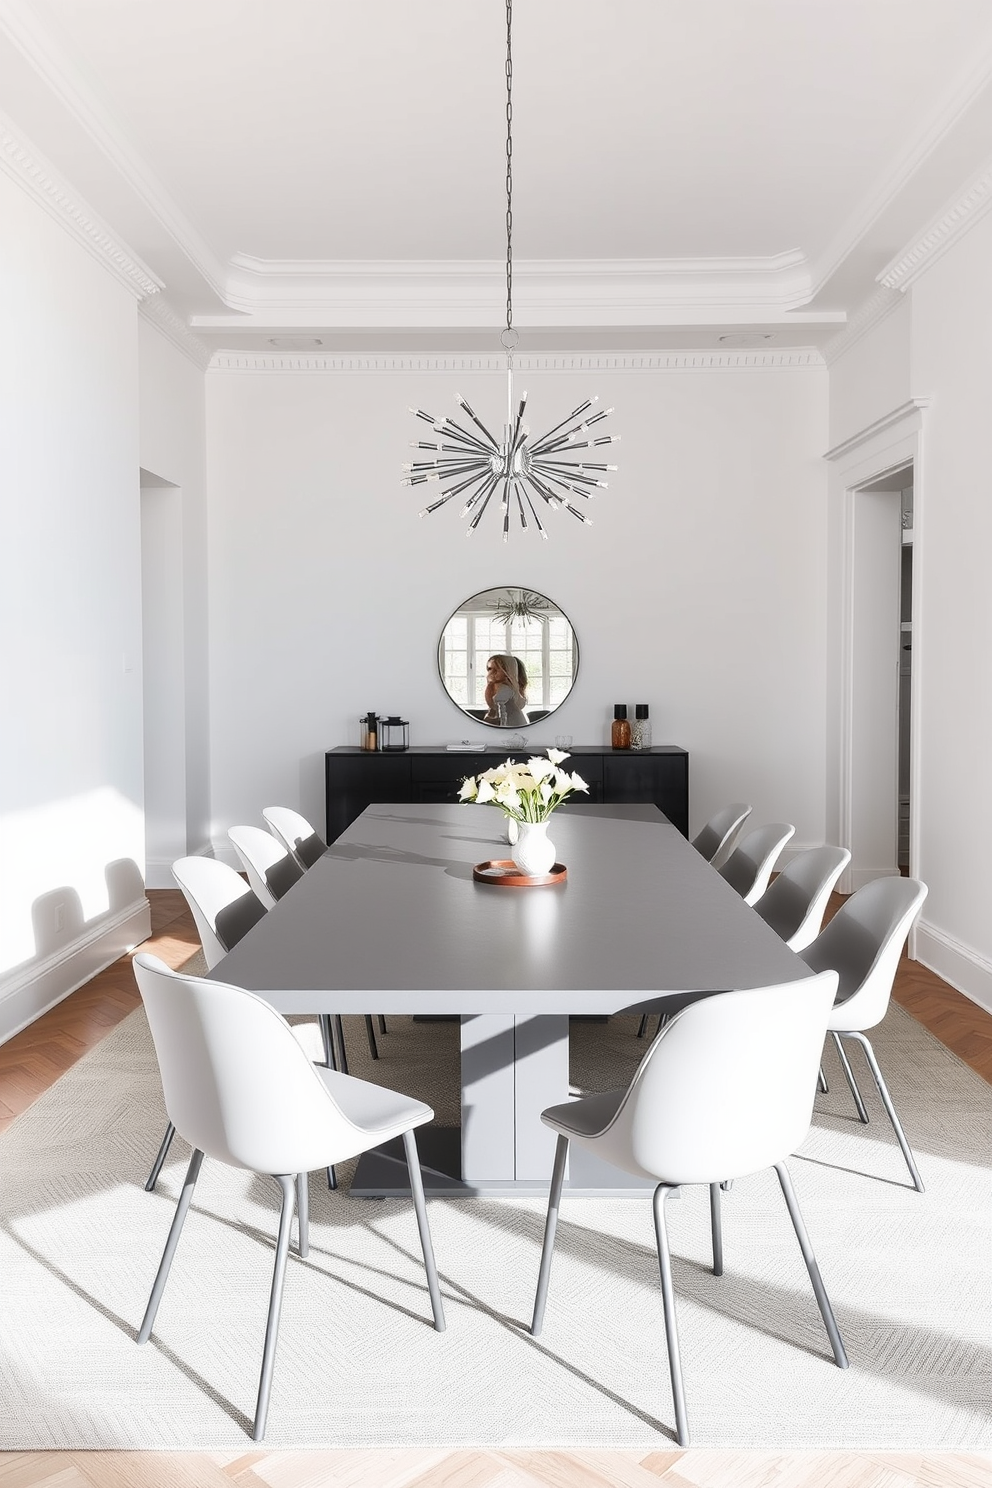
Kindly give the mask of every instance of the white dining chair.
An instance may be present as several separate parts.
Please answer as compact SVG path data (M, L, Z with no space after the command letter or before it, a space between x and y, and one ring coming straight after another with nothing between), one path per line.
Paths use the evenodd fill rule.
M781 851L794 834L794 826L787 823L771 823L751 830L741 841L718 871L749 905L754 904L765 892Z
M298 1212L299 1255L308 1255L308 1172L344 1161L396 1137L403 1139L435 1328L443 1332L445 1324L414 1130L434 1118L430 1106L393 1091L312 1064L284 1019L266 1001L243 989L173 972L155 956L138 954L133 964L155 1046L169 1119L194 1150L138 1336L139 1345L150 1337L204 1156L277 1180L282 1199L262 1361L252 1435L257 1442L265 1432L294 1202Z
M735 802L725 807L713 814L701 830L692 840L692 845L708 861L718 867L730 853L747 818L753 809L750 804Z
M270 909L303 875L304 870L292 852L268 831L251 825L236 825L229 829L228 836L247 875L249 883L262 902Z
M813 940L820 931L825 911L832 891L852 856L848 849L825 845L808 849L794 857L775 877L753 906L757 914L768 923L792 950L799 952Z
M270 831L281 844L295 856L302 869L307 870L324 854L327 845L304 816L291 808L272 806L263 809L262 815Z
M207 969L211 970L266 913L266 907L251 888L235 870L217 860L200 856L192 856L176 860L171 871L183 893L194 919L200 938ZM154 1190L172 1144L175 1128L170 1120L145 1184L146 1192Z
M835 971L775 986L707 995L671 1016L646 1052L629 1088L601 1093L546 1109L541 1118L558 1136L531 1331L540 1334L543 1323L565 1166L570 1143L577 1143L616 1167L655 1183L653 1205L670 1373L679 1443L687 1446L689 1436L678 1341L665 1208L667 1195L682 1185L705 1184L709 1187L714 1275L722 1275L721 1184L774 1165L837 1365L846 1369L847 1357L783 1160L804 1140L810 1124L818 1060L838 981Z
M915 1189L922 1194L924 1186L866 1030L879 1025L886 1013L900 956L929 889L919 880L898 876L876 878L850 896L816 938L799 954L814 971L835 970L839 975L839 992L827 1024L862 1123L868 1124L869 1116L842 1043L854 1041L862 1047L877 1089L896 1136Z

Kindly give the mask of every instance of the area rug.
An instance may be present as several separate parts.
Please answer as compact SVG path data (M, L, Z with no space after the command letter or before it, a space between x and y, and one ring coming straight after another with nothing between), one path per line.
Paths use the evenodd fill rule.
M726 1274L710 1274L706 1190L687 1190L669 1205L683 1362L693 1445L773 1448L987 1449L991 1446L992 1090L897 1007L891 1009L874 1042L928 1190L915 1194L870 1080L863 1079L872 1123L860 1125L833 1058L811 1132L790 1169L852 1364L846 1373L835 1368L773 1173L736 1182L724 1205ZM410 1204L349 1199L346 1170L340 1192L311 1175L311 1253L306 1263L291 1255L266 1442L269 1447L467 1446L665 1448L673 1443L673 1418L649 1200L564 1200L544 1334L527 1335L545 1211L541 1200L432 1200L430 1214L448 1321L445 1334L434 1333ZM276 1222L276 1185L206 1162L151 1342L138 1348L135 1339L189 1154L178 1139L155 1194L142 1187L166 1121L148 1028L140 1008L74 1067L0 1138L0 1449L241 1449L254 1407ZM432 1101L442 1124L457 1117L457 1027L395 1018L372 1065L360 1019L345 1022L353 1071ZM642 1051L631 1017L574 1026L573 1084L595 1090L628 1079Z

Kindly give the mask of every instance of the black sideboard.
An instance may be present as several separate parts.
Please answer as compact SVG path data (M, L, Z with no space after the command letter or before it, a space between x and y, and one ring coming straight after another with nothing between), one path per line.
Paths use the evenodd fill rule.
M503 744L480 752L449 751L435 747L414 747L404 751L370 752L344 745L325 753L326 841L333 842L372 802L413 803L456 800L462 779L495 766L512 753L517 759L540 751L524 748L510 751ZM574 800L607 803L654 803L684 835L688 836L688 752L676 746L661 745L642 750L614 750L607 746L574 746L570 752L569 768L576 770L589 785L589 794L579 793Z

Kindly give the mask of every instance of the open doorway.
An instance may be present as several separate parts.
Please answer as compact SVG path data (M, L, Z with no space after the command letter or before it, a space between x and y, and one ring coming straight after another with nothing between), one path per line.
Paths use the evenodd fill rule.
M175 887L170 865L187 852L186 807L186 739L184 645L182 522L181 489L143 468L140 472L141 504L143 725L144 747L144 799L146 852L145 881L148 888Z
M852 852L862 878L910 872L912 773L913 465L908 461L854 489L853 609Z

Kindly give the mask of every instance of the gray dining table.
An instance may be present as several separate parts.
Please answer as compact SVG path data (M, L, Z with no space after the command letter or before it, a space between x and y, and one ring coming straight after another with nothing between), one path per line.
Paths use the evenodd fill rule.
M568 876L555 884L513 889L473 880L473 864L509 856L502 813L486 805L434 804L372 804L209 975L254 990L284 1014L454 1015L461 1024L461 1127L423 1129L419 1136L427 1192L446 1195L517 1194L547 1191L556 1138L539 1120L542 1109L569 1098L568 1016L676 1008L692 995L792 981L811 974L806 966L652 805L574 805L555 812L549 831ZM578 1150L570 1159L569 1192L586 1195L643 1192L643 1183ZM402 1154L380 1149L364 1158L350 1190L356 1198L408 1193Z

